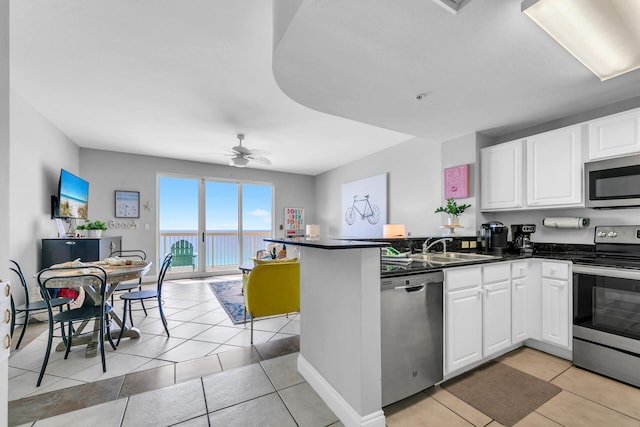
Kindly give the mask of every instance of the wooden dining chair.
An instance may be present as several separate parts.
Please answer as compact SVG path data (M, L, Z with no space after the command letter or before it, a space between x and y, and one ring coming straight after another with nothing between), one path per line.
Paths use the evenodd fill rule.
M120 345L119 344L124 332L127 315L127 311L131 312L131 302L137 300L141 301L151 299L157 299L158 307L163 325L168 337L169 337L168 325L162 309L162 289L164 278L168 269L170 268L172 262L173 254L169 253L164 258L158 277L157 285L156 289L124 293L119 296L124 302L124 306L122 320L123 324L120 331L116 345Z
M64 359L67 359L73 340L73 322L98 319L98 336L103 372L106 372L106 362L104 344L105 331L112 348L116 351L116 347L111 336L110 323L108 315L112 308L105 300L107 288L107 274L105 270L97 266L93 266L89 268L81 267L47 268L38 273L37 279L41 290L45 298L49 319L49 326L47 348L37 383L39 387L44 375L50 354L54 333L53 323L60 322L63 328L65 324L69 324L66 339L66 347ZM48 288L55 288L68 287L73 284L75 286L92 287L99 299L94 306L86 304L78 308L65 311L54 315L52 310L51 299Z
M131 250L119 250L111 252L109 256L110 258L113 257L126 258L136 260L146 260L147 256L145 251L136 249ZM114 292L122 292L126 291L129 292L135 289L142 290L142 277L140 277L137 282L125 282L117 284L117 285L114 291L111 295L111 305L114 306ZM147 312L142 299L140 302L143 310L147 317ZM133 327L133 319L131 317L130 322Z
M16 316L21 313L24 314L21 333L17 343L15 349L18 350L25 334L30 318L30 314L36 312L41 312L47 309L47 304L42 295L43 300L37 301L30 301L28 284L20 266L15 260L9 260L13 264L10 268L18 277L24 292L25 303L17 306L15 306L12 294L11 299L11 307L12 311L10 327L10 335L13 336L14 331L16 324ZM68 310L73 298L54 298L50 300L52 308L58 308L61 312L66 304Z

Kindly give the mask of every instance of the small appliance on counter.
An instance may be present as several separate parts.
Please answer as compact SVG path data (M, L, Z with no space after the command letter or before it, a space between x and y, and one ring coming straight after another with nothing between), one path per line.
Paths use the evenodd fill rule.
M515 224L511 226L512 239L515 250L519 250L520 254L525 255L529 255L533 254L533 250L534 246L531 240L531 236L536 230L535 224Z
M498 221L491 221L481 225L480 235L481 237L481 246L485 253L492 252L496 252L501 253L507 246L508 228L502 223Z

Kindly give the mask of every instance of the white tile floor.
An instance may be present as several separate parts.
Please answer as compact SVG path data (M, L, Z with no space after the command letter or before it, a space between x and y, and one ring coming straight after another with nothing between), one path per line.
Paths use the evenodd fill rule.
M157 308L150 308L154 303L148 303L148 317L141 311L134 312L134 325L142 331L140 339L123 339L116 352L106 345L107 373L102 372L99 357L85 358L84 347L74 347L67 360L63 359L64 352L52 352L41 387L35 386L46 347L46 332L11 354L9 361L9 401L75 385L97 381L130 373L198 358L213 354L250 346L250 332L248 324L234 325L228 317L207 284L212 281L220 280L240 279L240 274L202 279L166 280L163 288L164 309L171 337L166 336ZM299 334L299 314L286 317L282 316L258 320L254 323L254 344L275 340ZM122 308L116 296L116 309L121 314Z
M287 355L177 384L48 418L23 425L37 427L86 426L140 427L145 426L256 426L293 427L298 426L339 427L343 425L298 373L296 364L297 352Z

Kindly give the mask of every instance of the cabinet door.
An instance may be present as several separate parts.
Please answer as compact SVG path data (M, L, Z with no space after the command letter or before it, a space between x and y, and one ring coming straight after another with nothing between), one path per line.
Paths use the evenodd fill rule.
M519 208L523 207L523 185L522 181L523 173L522 141L518 140L481 149L481 209L484 211Z
M555 206L583 206L582 141L581 124L548 132L530 137L526 139L527 153L527 206L532 207Z
M592 160L623 155L640 152L640 109L613 115L594 120L589 123L589 159Z
M555 344L565 346L569 346L569 304L568 300L569 292L569 284L567 280L552 279L543 277L541 286L542 288L542 340Z
M527 278L519 278L517 279L512 279L512 293L511 297L512 305L512 338L512 343L518 343L523 341L528 338L527 328L528 320L528 313L530 309L528 306L527 291Z
M446 315L445 338L445 367L446 373L462 368L482 358L482 292L480 286L468 289L450 292L446 293L446 304L445 311Z
M508 347L511 343L511 297L510 280L483 286L484 303L483 310L483 355L486 357L500 350Z

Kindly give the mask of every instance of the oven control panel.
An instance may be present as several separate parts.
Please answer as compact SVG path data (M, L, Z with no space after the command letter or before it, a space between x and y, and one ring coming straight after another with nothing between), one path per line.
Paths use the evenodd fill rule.
M595 229L594 243L608 243L631 244L640 244L640 225L622 225L618 226L597 226Z

